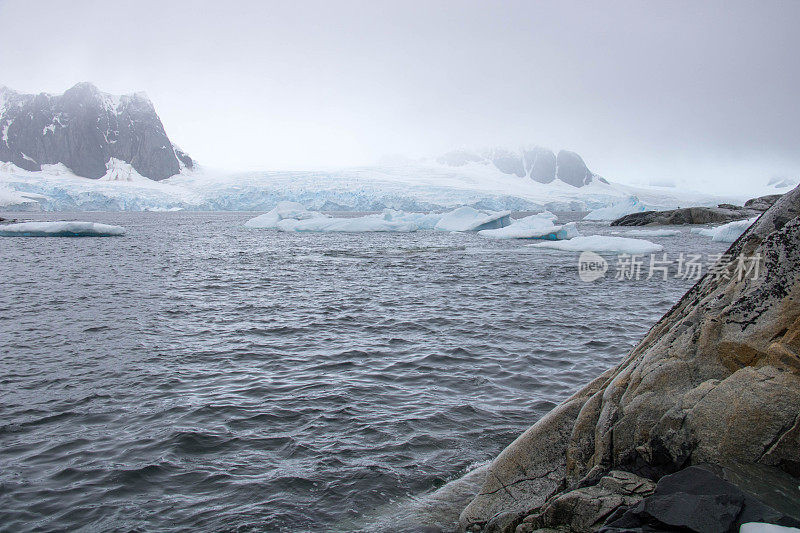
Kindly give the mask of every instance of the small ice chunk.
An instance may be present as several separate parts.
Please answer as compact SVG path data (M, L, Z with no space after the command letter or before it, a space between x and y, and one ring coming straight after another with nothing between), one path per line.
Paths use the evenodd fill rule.
M583 220L590 221L612 221L627 215L645 211L646 207L639 200L636 196L631 196L626 199L611 206L593 210L585 216Z
M639 255L653 253L663 250L663 246L643 239L634 239L621 237L600 235L593 235L591 236L579 236L568 240L550 241L545 241L528 245L533 247L550 248L564 251L577 252L587 251Z
M456 232L475 231L500 228L511 225L510 211L490 212L482 212L468 206L464 206L444 214L435 226L435 230Z
M711 237L714 242L732 243L738 239L759 217L755 217L750 219L735 221L720 226L709 228L695 228L691 232L707 237Z
M627 232L627 234L632 236L651 237L669 237L676 236L681 234L681 230L658 229L648 230L638 229Z
M124 235L125 231L123 227L98 223L79 221L59 221L55 222L30 222L5 225L0 225L0 236L37 237L99 237Z

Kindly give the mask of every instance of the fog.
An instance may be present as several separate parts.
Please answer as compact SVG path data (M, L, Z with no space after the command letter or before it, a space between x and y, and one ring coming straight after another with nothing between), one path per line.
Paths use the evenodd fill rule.
M674 1L667 2L421 1L239 1L31 2L26 0L0 2L4 46L0 47L0 83L20 91L60 93L78 81L91 81L111 93L148 92L172 140L205 165L231 169L298 169L372 164L388 153L426 158L459 147L541 145L578 151L593 171L622 183L667 183L723 192L742 190L775 176L800 177L800 61L796 58L800 45L800 2Z

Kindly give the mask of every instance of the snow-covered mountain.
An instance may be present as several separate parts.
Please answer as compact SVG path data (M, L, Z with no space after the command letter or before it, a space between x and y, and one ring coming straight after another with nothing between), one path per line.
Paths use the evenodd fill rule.
M153 105L144 93L116 96L101 92L91 83L79 83L60 95L40 94L21 94L5 87L0 87L0 161L11 163L27 171L41 171L43 165L63 164L76 175L96 179L106 175L111 159L129 164L139 175L155 180L162 180L179 173L183 167L192 168L194 163L190 157L171 143Z
M438 211L466 205L480 209L526 211L587 211L620 204L659 209L742 201L746 198L705 195L669 188L637 188L609 182L591 171L577 153L562 150L557 153L539 146L510 150L502 148L452 151L433 161L402 160L376 166L322 171L232 173L198 168L191 158L171 143L151 102L142 92L119 97L103 93L89 83L80 83L60 95L25 95L0 87L0 209L8 211L167 210L270 210L281 201L296 201L311 209L331 211L374 211L389 208L410 211Z
M540 183L546 184L558 180L571 186L579 188L590 184L595 180L607 183L605 179L591 172L581 157L575 152L561 150L557 155L550 149L538 146L533 146L514 151L504 148L495 148L478 151L466 150L452 151L436 159L439 164L455 167L459 167L472 163L492 165L502 173L522 177L528 177Z

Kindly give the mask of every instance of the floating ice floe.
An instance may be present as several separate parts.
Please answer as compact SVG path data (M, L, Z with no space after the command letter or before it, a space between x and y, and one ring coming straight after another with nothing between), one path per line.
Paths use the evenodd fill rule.
M125 231L123 227L98 223L78 221L60 221L56 222L29 222L4 225L0 225L0 236L15 237L99 237L124 235Z
M636 196L631 196L626 199L611 206L593 210L585 216L583 220L590 221L612 221L627 215L639 212L643 212L647 209Z
M489 228L500 228L510 223L510 212L482 212L469 207L463 207L445 214L425 213L412 213L387 209L381 213L357 217L333 217L322 213L310 211L300 204L292 202L281 202L271 211L247 221L244 226L255 228L272 228L288 232L409 232L420 230L461 231L477 231Z
M635 236L648 237L670 237L679 235L682 233L680 230L660 229L647 230L639 229L628 231L627 235Z
M568 240L550 241L544 241L528 245L533 247L550 248L564 251L577 252L589 251L596 252L603 252L636 255L654 253L663 250L663 246L647 240L611 236L597 235L590 236L580 236Z
M310 211L303 205L295 202L285 201L277 203L277 206L267 213L260 215L245 222L245 227L258 228L276 229L280 221L289 219L298 221L303 220L328 217L322 213Z
M691 232L707 237L711 237L712 241L717 242L731 243L735 241L759 218L755 217L750 219L735 221L720 226L709 228L694 228Z
M510 211L488 212L479 211L469 206L465 206L444 214L436 224L435 229L442 231L453 231L458 232L473 231L477 231L500 228L507 226L511 224Z
M545 212L540 214L530 216L515 220L509 225L503 228L482 230L477 233L483 237L498 239L530 239L553 240L564 240L579 236L575 223L571 223L564 225L556 225L552 222L556 219L552 213Z
M796 528L766 523L753 522L749 522L741 525L739 532L742 533L800 533L800 529Z
M337 218L324 216L300 220L292 219L284 219L277 223L277 229L288 232L349 232L353 233L368 232L411 232L416 231L420 228L414 223L388 220L381 214L352 218Z

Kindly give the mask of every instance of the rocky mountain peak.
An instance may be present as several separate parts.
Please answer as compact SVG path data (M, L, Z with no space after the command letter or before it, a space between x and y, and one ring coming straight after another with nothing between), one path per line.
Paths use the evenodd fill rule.
M169 139L150 99L142 92L119 96L105 93L89 82L80 82L59 95L41 93L37 95L21 94L5 87L0 90L0 161L11 162L24 169L32 171L41 170L41 165L62 163L81 176L98 179L106 173L109 160L114 159L128 163L141 175L154 180L161 180L180 172L182 167L193 168L193 161L186 153L175 148Z
M458 150L447 153L437 159L437 163L457 167L472 163L490 164L505 174L515 175L521 178L529 178L540 183L547 184L557 180L578 188L588 185L596 179L607 184L606 180L590 171L581 157L577 153L564 150L559 151L557 155L549 148L534 145L517 150L511 150L499 147L480 151Z

